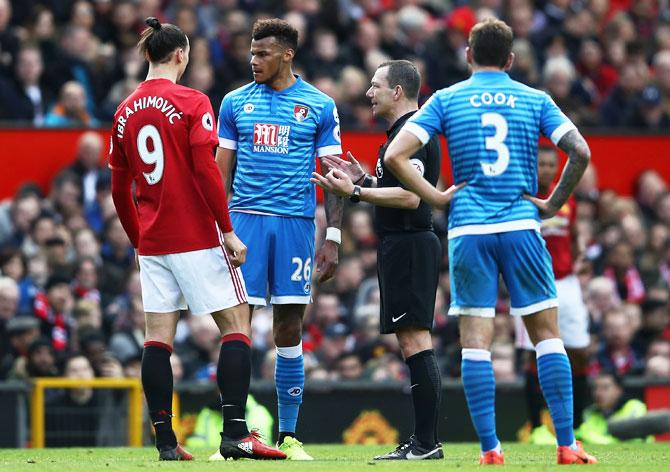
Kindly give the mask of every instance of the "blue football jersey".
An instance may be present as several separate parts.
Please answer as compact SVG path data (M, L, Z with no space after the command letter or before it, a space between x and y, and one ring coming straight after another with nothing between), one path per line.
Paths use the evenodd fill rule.
M404 128L425 143L436 133L443 133L447 141L454 183L468 182L466 186L455 194L450 207L449 224L450 238L468 234L485 234L526 229L539 229L539 217L537 207L523 198L524 194L535 195L537 191L537 146L540 132L556 144L564 135L575 127L545 92L534 89L513 80L503 71L480 71L474 73L469 79L435 93L409 121Z
M258 212L277 215L314 218L316 205L315 186L308 181L315 169L316 157L342 154L338 113L333 99L296 76L297 82L283 91L276 91L264 84L250 83L227 94L221 104L218 127L219 147L237 150L237 165L233 188L234 195L230 203L231 210Z

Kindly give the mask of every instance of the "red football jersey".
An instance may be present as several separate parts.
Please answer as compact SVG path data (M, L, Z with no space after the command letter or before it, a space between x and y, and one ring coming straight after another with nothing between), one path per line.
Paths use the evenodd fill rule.
M574 260L573 251L573 234L576 215L576 203L573 196L570 196L568 200L553 218L542 220L541 227L541 233L546 242L548 250L552 258L553 271L556 279L561 279L573 273L573 264ZM544 199L548 197L555 186L552 185L548 194L544 195L538 194L538 198Z
M110 147L110 169L129 169L135 181L139 223L139 244L138 250L141 255L156 255L185 252L215 247L220 245L214 217L202 195L194 177L192 147L210 145L213 151L218 143L213 111L208 98L200 92L174 83L166 79L152 79L142 83L118 108L114 118Z

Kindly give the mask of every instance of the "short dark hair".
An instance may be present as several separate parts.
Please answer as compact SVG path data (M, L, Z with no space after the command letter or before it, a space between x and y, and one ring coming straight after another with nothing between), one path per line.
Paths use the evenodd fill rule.
M298 31L286 21L278 18L274 18L270 19L261 19L256 21L253 26L252 33L252 40L260 40L269 37L273 37L280 43L285 46L294 50L297 50L298 40Z
M400 85L408 99L414 100L418 100L419 92L421 81L420 75L415 65L411 61L405 60L394 60L381 63L378 68L388 67L387 78L390 88Z
M469 46L472 51L474 62L481 66L491 66L503 68L506 64L509 56L512 50L513 36L512 29L504 22L500 20L490 18L476 24L471 31L469 37Z
M142 53L153 63L166 63L171 59L173 51L178 48L185 48L188 44L188 40L184 32L175 25L166 23L162 25L159 20L153 17L150 17L144 20L148 27L142 31L140 39L137 46Z

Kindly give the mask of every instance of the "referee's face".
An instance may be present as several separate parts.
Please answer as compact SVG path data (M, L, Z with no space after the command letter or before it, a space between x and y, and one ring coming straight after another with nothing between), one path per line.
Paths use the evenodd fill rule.
M388 71L388 67L383 67L377 69L371 81L371 85L365 95L370 99L372 107L372 112L374 117L385 118L390 112L394 103L393 98L394 90L390 88L387 78Z

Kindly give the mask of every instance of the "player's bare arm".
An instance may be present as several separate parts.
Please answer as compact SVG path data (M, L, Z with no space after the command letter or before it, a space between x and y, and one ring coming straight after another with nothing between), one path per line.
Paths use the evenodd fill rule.
M222 175L224 188L227 194L230 195L232 187L232 170L234 166L236 158L236 150L229 149L218 147L216 153L216 163Z
M318 282L321 283L326 281L333 277L338 263L338 252L339 246L336 242L326 239L316 254L317 270L319 273ZM324 204L327 222L327 227L340 229L342 221L344 202L343 198L327 191L324 195ZM330 170L330 166L325 162L325 155L321 160L322 170L325 172Z
M441 192L427 181L421 174L417 173L411 164L410 159L415 153L421 149L422 145L419 139L411 133L404 130L401 130L388 147L384 159L385 164L404 186L409 190L415 193L423 200L433 206L441 208L445 207L451 200L454 194L463 187L466 183L461 183L457 185L453 185L446 190Z
M388 187L384 188L361 188L360 200L377 205L386 207L408 209L414 209L418 208L420 201L419 197L415 194L399 187ZM333 193L342 197L347 197L352 195L355 185L347 174L336 168L324 176L314 172L310 181L318 185L327 192Z
M589 163L591 155L589 147L582 135L576 130L571 130L559 140L558 147L568 155L568 160L560 179L552 194L548 198L544 200L531 196L525 196L525 198L531 201L538 207L541 218L549 218L555 215L558 211L567 201L569 197L584 173Z

